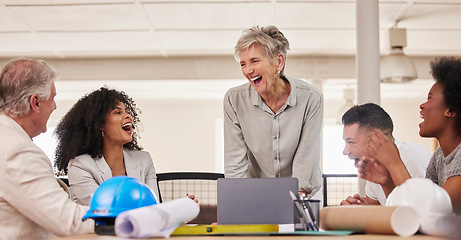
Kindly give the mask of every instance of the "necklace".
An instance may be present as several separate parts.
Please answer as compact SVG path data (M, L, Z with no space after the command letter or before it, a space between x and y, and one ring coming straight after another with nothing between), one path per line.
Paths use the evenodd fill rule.
M124 166L120 168L113 168L109 166L111 170L121 170L125 168Z
M116 170L114 171L125 169L124 163L124 159L123 158L123 163L122 167L118 168L112 168L108 163L108 165L111 170Z
M107 164L111 170L116 170L114 171L125 169L125 164L124 166L125 162L123 157L123 163L122 167L118 168L112 168L108 162L107 163L107 159L106 162Z

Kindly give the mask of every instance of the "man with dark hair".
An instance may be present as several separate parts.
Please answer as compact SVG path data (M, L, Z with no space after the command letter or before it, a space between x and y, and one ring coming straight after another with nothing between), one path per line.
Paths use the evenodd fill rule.
M442 57L431 62L430 66L432 75L435 81L428 93L427 101L420 105L420 115L423 120L419 125L419 133L421 137L432 137L438 140L439 146L434 152L426 171L426 177L430 179L445 190L450 197L453 209L456 214L461 215L461 111L461 58L449 57ZM393 184L385 191L392 191L395 186L399 186L412 177L410 169L401 163L405 161L403 156L396 151L394 143L386 138L383 133L378 130L370 136L369 145L369 153L368 157L360 159L358 171L360 177L374 182L378 179L390 179ZM385 173L376 171L379 162L379 168L386 169Z
M355 106L349 109L342 117L342 122L344 126L343 133L343 138L345 142L345 146L343 154L354 160L356 165L362 157L369 155L368 148L369 138L375 131L379 130L391 141L395 143L405 164L413 177L424 177L426 166L428 165L431 154L428 149L418 144L405 142L399 142L395 140L392 134L393 130L393 123L391 118L387 112L378 105L371 103ZM360 204L385 205L386 199L390 192L387 192L383 189L390 189L383 186L394 185L390 178L384 178L380 179L376 179L372 182L367 182L365 188L366 192L366 196L362 197L357 194L348 197L340 203L341 205ZM374 169L377 171L381 171L386 174L387 170L383 167Z
M89 207L78 205L70 199L65 185L55 177L50 161L43 151L32 142L32 138L47 130L47 122L51 114L57 108L54 99L56 94L55 81L58 77L56 70L43 60L19 59L10 60L0 71L0 145L2 149L0 153L0 239L43 239L61 236L89 233L94 231L94 221L82 222L82 218L87 211Z

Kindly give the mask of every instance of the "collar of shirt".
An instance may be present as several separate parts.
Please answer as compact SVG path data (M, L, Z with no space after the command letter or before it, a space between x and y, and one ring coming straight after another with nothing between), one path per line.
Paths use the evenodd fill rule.
M448 165L449 164L451 163L454 158L458 153L459 152L461 147L461 142L448 156L444 157L443 152L441 150L440 146L437 148L440 148L440 152L444 163Z
M295 80L288 77L284 78L289 82L291 88L290 93L286 102L286 105L289 106L295 106L296 104L296 84ZM258 106L263 107L261 106L266 105L263 100L262 98L250 84L250 88L251 102L252 102L254 106Z

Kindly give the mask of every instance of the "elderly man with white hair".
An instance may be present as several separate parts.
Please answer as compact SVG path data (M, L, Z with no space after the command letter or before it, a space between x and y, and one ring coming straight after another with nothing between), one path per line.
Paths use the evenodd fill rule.
M54 99L56 94L55 81L58 77L56 70L43 60L15 59L6 63L0 73L0 145L2 149L0 156L0 239L44 239L59 236L74 235L94 232L94 221L80 221L89 208L77 204L70 199L66 187L61 185L55 176L50 161L43 151L32 142L32 138L47 130L47 122L51 114L57 108Z

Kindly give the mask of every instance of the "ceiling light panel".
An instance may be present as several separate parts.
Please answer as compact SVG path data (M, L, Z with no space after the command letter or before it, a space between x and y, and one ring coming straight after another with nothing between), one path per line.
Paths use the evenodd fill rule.
M88 5L66 5L50 6L46 5L38 6L21 6L7 7L13 12L35 30L39 32L45 32L60 31L64 32L79 31L110 31L133 30L144 30L149 29L149 22L144 16L140 15L134 4L107 4L95 5L92 4Z
M156 52L160 53L161 46L153 35L147 31L141 32L133 31L135 32L113 32L71 33L44 33L42 34L52 46L61 52L73 53L72 55L77 54L80 52L87 52L96 51L92 55L103 54L103 55L112 54L129 55L129 51L139 52L148 52L152 54ZM107 51L109 53L102 54Z
M189 54L193 53L198 54L214 53L217 54L222 53L229 54L233 54L233 50L238 39L241 34L241 30L226 31L222 30L206 31L190 31L184 30L182 31L162 31L157 33L162 44L162 45L167 52L172 53L181 54L179 53Z
M355 2L341 3L333 3L326 1L314 2L316 3L308 2L283 2L277 4L275 21L280 28L297 28L320 29L341 29L346 28L355 29Z
M51 46L45 43L39 36L27 33L0 33L0 56L9 56L13 57L22 56L29 56L34 55L41 56L45 55L46 56L54 54ZM18 51L19 48L22 51Z
M270 19L271 5L268 3L261 3L257 2L247 3L240 2L212 3L201 2L197 3L186 3L166 3L144 4L146 10L155 27L158 31L169 30L195 30L220 29L224 30L229 29L245 29L254 25L269 25Z
M14 16L7 8L2 8L0 5L0 33L3 32L26 32L30 30L20 19Z
M412 5L408 10L405 15L399 23L398 27L404 27L408 29L423 29L452 30L454 29L461 30L461 1L457 1L452 3L443 3L437 4L431 3L423 4L425 3L416 4ZM435 18L438 21L434 21Z
M318 29L298 29L294 30L288 29L282 29L290 43L290 49L289 54L351 54L355 54L356 50L355 35L355 29L340 29L336 30Z
M134 1L132 0L65 0L67 1L59 0L2 0L3 3L8 6L40 6L49 5L47 6L54 5L75 5L102 4L110 4L127 3L131 3Z

